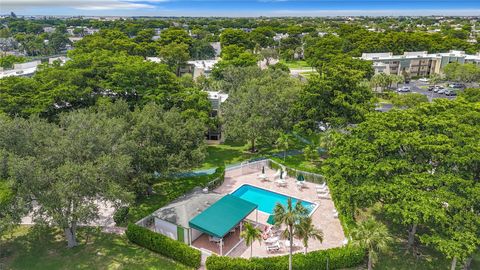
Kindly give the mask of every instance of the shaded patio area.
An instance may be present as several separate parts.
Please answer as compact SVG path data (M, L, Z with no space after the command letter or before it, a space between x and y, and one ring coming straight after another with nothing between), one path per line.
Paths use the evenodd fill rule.
M218 255L220 255L222 251L223 254L228 256L231 250L238 244L243 240L240 237L240 230L241 229L237 228L234 233L228 233L223 239L223 247L221 252L220 248L220 244L210 241L210 236L204 233L192 243L192 247L193 246L200 249L205 249Z

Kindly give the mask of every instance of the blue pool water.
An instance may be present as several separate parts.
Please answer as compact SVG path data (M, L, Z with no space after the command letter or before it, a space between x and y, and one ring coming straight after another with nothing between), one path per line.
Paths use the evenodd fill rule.
M265 212L269 214L273 214L274 208L277 203L280 203L286 206L289 197L275 192L270 191L260 188L249 185L243 185L232 193L231 194L245 200L258 205L258 210ZM316 205L310 202L302 201L301 204L307 209L309 213L314 209ZM298 199L292 197L292 202L294 206Z

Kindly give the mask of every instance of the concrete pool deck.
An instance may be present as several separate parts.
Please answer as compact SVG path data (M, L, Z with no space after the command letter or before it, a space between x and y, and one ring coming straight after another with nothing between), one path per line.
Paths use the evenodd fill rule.
M345 238L342 227L338 218L335 218L333 212L335 208L334 204L329 194L326 198L319 199L317 195L316 188L317 184L306 182L303 189L299 190L296 185L296 179L290 177L286 177L287 187L278 187L273 178L275 171L265 167L265 173L270 181L262 181L256 177L261 171L244 170L240 168L227 171L225 175L225 179L223 184L213 191L222 194L228 194L234 191L242 185L247 184L289 196L317 204L318 206L311 215L315 226L323 231L324 237L323 243L317 240L310 240L308 251L319 250L342 246ZM267 252L266 245L262 240L262 243L256 242L253 245L253 254L257 257L264 257L288 254L288 249L284 244L278 252ZM245 246L242 242L229 256L249 258L250 254L250 248ZM265 226L269 215L258 210L258 223ZM294 239L294 252L304 252L304 247L300 240ZM257 219L257 214L255 210L246 219L256 221ZM286 241L281 240L281 245Z

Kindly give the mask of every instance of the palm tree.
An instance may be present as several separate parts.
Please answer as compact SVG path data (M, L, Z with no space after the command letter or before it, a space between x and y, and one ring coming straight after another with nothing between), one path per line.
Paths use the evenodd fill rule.
M316 229L312 222L312 218L310 217L304 217L299 223L295 225L295 236L300 239L301 239L305 248L305 249L304 253L307 254L308 244L309 239L311 238L319 240L321 242L323 242L323 236L324 236L322 231L318 229Z
M299 223L303 218L305 218L308 212L304 206L302 205L300 201L296 202L295 206L292 205L292 199L288 197L287 205L285 206L279 203L277 203L274 209L274 218L276 226L286 225L286 230L282 233L282 237L289 240L290 244L289 251L289 270L293 269L292 268L292 250L295 224Z
M279 138L277 139L276 143L278 148L282 149L284 152L284 162L286 158L286 153L290 147L291 141L292 140L290 135L288 134L281 134Z
M261 243L262 238L262 234L261 230L254 227L251 223L247 222L244 225L244 230L241 232L240 236L245 239L246 246L250 246L250 257L252 257L253 249L253 242L258 241Z
M353 230L351 234L355 245L361 246L367 249L368 255L368 270L371 270L373 266L377 260L379 251L384 251L388 248L388 244L392 239L389 235L387 228L384 224L376 222L373 218L371 218L359 224L358 227Z

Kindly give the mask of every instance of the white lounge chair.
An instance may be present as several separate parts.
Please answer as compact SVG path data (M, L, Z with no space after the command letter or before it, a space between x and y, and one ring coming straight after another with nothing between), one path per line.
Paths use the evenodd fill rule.
M287 181L286 181L283 179L279 179L274 182L276 183L278 187L286 187L287 185Z
M320 185L316 185L316 189L323 189L327 186L326 183L327 182L324 182Z
M296 181L296 184L299 189L302 189L304 186L304 181Z
M338 212L335 208L333 211L333 216L334 218L338 218L339 213Z
M267 179L267 175L262 173L260 174L256 177L262 181L266 181Z
M276 242L270 245L266 246L267 253L268 252L272 252L279 251L281 248L279 241Z
M273 175L273 179L280 178L281 170L277 170L275 174Z
M277 243L280 240L279 237L275 236L276 237L271 237L265 240L265 243L268 245Z

